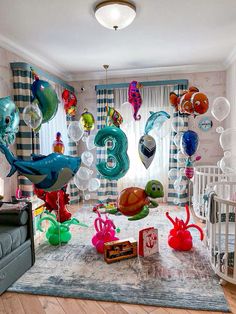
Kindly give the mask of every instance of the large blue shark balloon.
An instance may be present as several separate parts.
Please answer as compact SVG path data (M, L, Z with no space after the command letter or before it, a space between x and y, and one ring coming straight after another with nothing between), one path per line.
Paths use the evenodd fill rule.
M0 150L5 156L8 162L11 166L11 170L7 177L12 176L17 170L24 176L28 178L34 184L36 188L41 189L45 191L55 191L59 190L67 184L74 176L77 172L81 164L81 158L68 156L56 153L49 154L48 156L36 155L32 155L32 161L26 161L17 159L6 146L0 144Z
M35 80L31 86L31 89L33 96L32 102L36 102L38 105L42 113L43 118L42 123L44 123L50 121L55 115L58 109L58 105L59 101L57 95L55 91L49 82L42 80L41 81L37 75L35 75Z
M166 120L170 118L170 115L164 111L162 111L154 112L150 111L150 115L146 123L145 128L145 134L148 134L154 127L158 130L160 130L163 124Z
M0 143L8 146L9 145L14 143L16 134L18 132L20 119L19 116L19 111L15 104L12 100L10 96L7 97L1 98L0 99Z

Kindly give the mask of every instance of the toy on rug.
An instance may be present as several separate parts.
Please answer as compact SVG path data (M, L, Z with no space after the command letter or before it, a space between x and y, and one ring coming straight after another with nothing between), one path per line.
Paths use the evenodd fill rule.
M64 144L61 138L61 134L62 133L58 132L56 134L56 139L53 143L53 152L56 153L64 154L65 148Z
M159 252L158 233L158 229L156 229L153 227L148 227L150 228L146 228L139 231L139 245L138 247L139 251L139 255L145 257L145 256L149 256L151 255Z
M66 193L66 187L62 189L57 191L47 192L41 189L34 188L34 192L37 196L39 198L45 202L45 206L48 211L50 212L55 211L56 213L56 217L57 221L62 223L71 219L71 213L67 210L67 206L65 205L69 204L69 194Z
M200 240L202 241L204 237L203 231L200 227L195 224L189 224L190 216L190 211L188 205L186 204L185 208L187 217L185 223L183 220L176 217L174 221L170 216L168 212L166 212L166 217L170 220L174 227L175 228L171 229L168 237L168 245L175 250L182 251L187 251L191 250L193 245L192 241L192 237L190 232L186 229L193 228L195 228L199 230L200 234Z
M56 216L50 213L48 213L48 215L42 218L38 221L37 229L42 232L44 232L40 224L44 221L49 221L50 225L46 233L46 237L49 243L50 244L56 246L60 244L66 244L71 240L72 236L70 230L70 225L75 224L73 225L78 225L84 227L88 227L88 226L84 224L79 222L80 221L75 218L71 218L73 219L61 223L56 220Z
M99 204L94 205L93 210L93 212L106 213L106 210L112 210L117 208L117 206L116 202L108 202L107 204L101 203L97 203Z
M76 112L76 109L77 99L74 93L66 89L65 89L62 94L62 99L64 104L64 108L66 112L67 115L71 116L75 116Z
M133 109L133 116L135 120L139 120L141 119L141 115L137 115L138 111L140 108L142 104L142 100L141 95L139 89L142 86L137 81L133 81L129 84L128 95L128 100L131 105L132 105Z
M112 220L110 220L106 215L104 220L103 218L102 220L101 214L97 211L98 217L95 219L94 223L94 227L96 231L96 233L93 237L92 239L92 243L95 247L98 253L104 253L104 243L112 241L119 240L120 239L115 236L116 232L115 230L116 228Z
M119 261L125 259L136 257L137 257L137 242L136 240L132 238L127 238L129 239L124 239L110 242L106 242L104 245L104 259L108 264Z
M111 214L115 214L120 211L124 216L129 216L128 220L132 221L141 219L146 217L149 213L149 208L154 208L158 206L157 202L149 198L161 198L164 196L164 192L163 185L159 181L155 180L150 180L146 185L145 190L141 188L137 187L130 187L125 189L121 191L118 197L117 204L117 208L115 209L105 211Z

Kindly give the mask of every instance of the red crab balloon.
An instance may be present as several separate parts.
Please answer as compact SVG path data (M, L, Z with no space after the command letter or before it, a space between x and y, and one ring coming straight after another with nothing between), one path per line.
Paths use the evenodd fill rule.
M195 224L187 224L189 223L190 215L190 211L188 205L185 206L187 216L185 222L181 219L175 218L175 220L174 220L170 217L168 211L166 214L167 218L171 221L174 227L175 228L171 229L168 237L168 242L169 246L175 250L182 251L187 251L191 250L193 245L192 242L192 238L191 234L187 229L191 228L195 228L199 230L200 234L200 238L202 242L204 236L201 228Z

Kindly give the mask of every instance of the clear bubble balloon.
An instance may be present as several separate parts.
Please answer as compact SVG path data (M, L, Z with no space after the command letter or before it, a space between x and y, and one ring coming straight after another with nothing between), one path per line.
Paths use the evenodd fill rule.
M96 178L92 178L89 180L88 189L91 193L92 192L98 190L101 184L100 180Z
M74 178L74 183L79 190L84 191L88 189L89 181L87 180L83 180L78 177L78 176L77 174Z
M78 176L78 178L84 180L88 180L92 174L93 172L92 170L85 167L80 167L80 169L78 171L75 176Z
M96 134L90 134L86 139L86 141L87 149L90 150L94 149L96 147L94 143L95 135Z
M174 139L173 140L175 145L179 148L181 143L181 139L183 135L183 132L178 132L174 137Z
M233 146L234 141L235 143L236 135L236 129L230 128L225 130L221 133L219 141L220 141L220 144L223 150L230 150Z
M231 155L233 154L228 155L226 154L220 161L220 167L223 173L228 174L236 174L236 155Z
M91 197L90 194L85 194L84 198L86 201L90 200Z
M81 139L83 135L83 131L81 130L80 123L77 121L72 121L69 125L68 130L68 134L71 139L75 142L77 142Z
M178 163L182 165L185 164L187 158L185 154L182 153L182 151L179 151L177 154L177 159Z
M26 125L32 129L35 130L39 128L42 122L43 117L42 114L42 113L38 106L34 104L30 104L26 106L23 111L23 119Z
M173 202L175 205L179 205L179 199L175 198L173 201Z
M9 163L7 161L5 155L0 152L0 178L4 179L5 178L6 178L11 169L11 167Z
M176 180L175 179L174 185L174 189L178 192L180 193L181 192L185 191L187 188L187 180L183 179L183 177L180 178Z
M230 104L227 98L223 97L217 97L213 102L213 103L212 107L211 112L213 116L216 120L221 122L222 121L229 115L230 111Z
M81 158L82 162L87 166L90 167L92 165L94 158L92 153L88 151L86 151L82 153Z
M184 124L184 119L182 117L178 116L177 116L173 118L171 124L171 128L172 126L173 131L178 132L176 133L183 131L185 127Z
M178 169L174 168L173 168L169 170L168 175L168 176L171 181L175 181L179 176L179 172Z
M224 131L224 128L220 126L216 128L216 132L220 134Z

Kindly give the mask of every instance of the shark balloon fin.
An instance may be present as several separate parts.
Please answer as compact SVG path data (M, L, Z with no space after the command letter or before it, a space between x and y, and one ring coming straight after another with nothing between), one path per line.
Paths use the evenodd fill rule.
M6 176L8 177L12 176L17 170L17 169L14 164L17 159L15 157L12 153L5 145L1 144L0 145L0 150L5 156L8 162L11 166L11 169L8 175Z
M155 113L153 111L149 111L150 115L151 115Z

